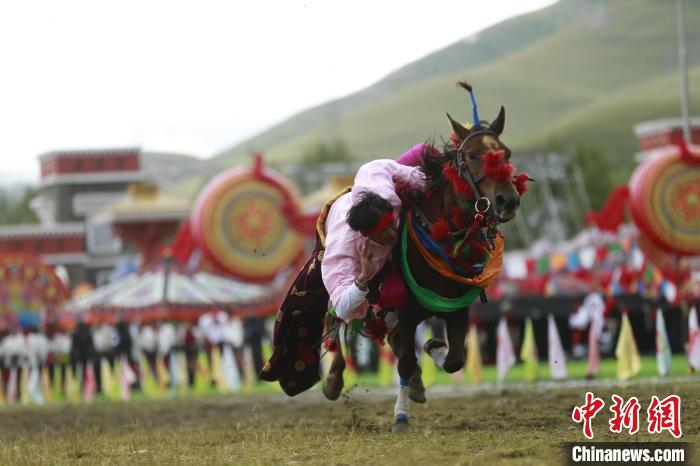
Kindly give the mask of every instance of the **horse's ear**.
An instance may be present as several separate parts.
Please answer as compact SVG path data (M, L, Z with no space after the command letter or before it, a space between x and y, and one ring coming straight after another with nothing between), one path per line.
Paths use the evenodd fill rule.
M498 135L502 133L505 123L505 111L503 106L501 106L499 113L495 120L491 123L489 127L492 131Z
M447 113L447 116L449 120L453 130L461 142L468 136L469 130L463 126L463 125L456 121Z

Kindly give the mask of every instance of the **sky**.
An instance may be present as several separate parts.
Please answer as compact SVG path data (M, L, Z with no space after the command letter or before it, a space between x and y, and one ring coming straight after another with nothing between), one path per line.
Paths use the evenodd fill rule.
M510 17L552 5L556 0L418 1L259 0L241 1L122 0L118 1L25 0L0 4L0 184L38 181L38 156L52 150L140 146L142 150L181 153L207 158L307 108L367 87L396 69Z

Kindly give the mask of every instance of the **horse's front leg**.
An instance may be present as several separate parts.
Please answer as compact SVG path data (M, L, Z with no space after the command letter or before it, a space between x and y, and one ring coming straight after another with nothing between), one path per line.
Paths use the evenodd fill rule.
M400 385L394 412L395 422L392 432L397 433L405 432L408 430L409 408L409 380L416 370L417 362L415 351L415 336L416 328L419 322L418 313L414 306L407 305L406 309L402 310L399 315L398 334L399 338L398 371L400 379Z
M467 330L469 313L469 307L449 314L446 319L446 323L448 344L448 351L443 364L443 369L449 373L453 373L464 367L466 355L465 340Z

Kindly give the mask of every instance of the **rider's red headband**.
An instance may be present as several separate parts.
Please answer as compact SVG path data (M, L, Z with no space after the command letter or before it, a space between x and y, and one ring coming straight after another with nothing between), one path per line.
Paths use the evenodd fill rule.
M395 221L395 215L393 211L389 211L383 215L373 229L369 231L368 235L375 235L379 234L387 228L391 224Z

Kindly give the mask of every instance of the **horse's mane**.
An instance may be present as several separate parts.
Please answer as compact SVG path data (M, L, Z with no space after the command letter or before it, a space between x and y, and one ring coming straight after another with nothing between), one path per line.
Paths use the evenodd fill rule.
M457 154L457 151L451 142L442 140L443 149L439 155L426 154L422 159L420 167L421 171L424 173L426 182L426 190L431 190L441 185L444 179L443 170L443 166L447 163L451 163ZM434 141L431 145L435 145Z

